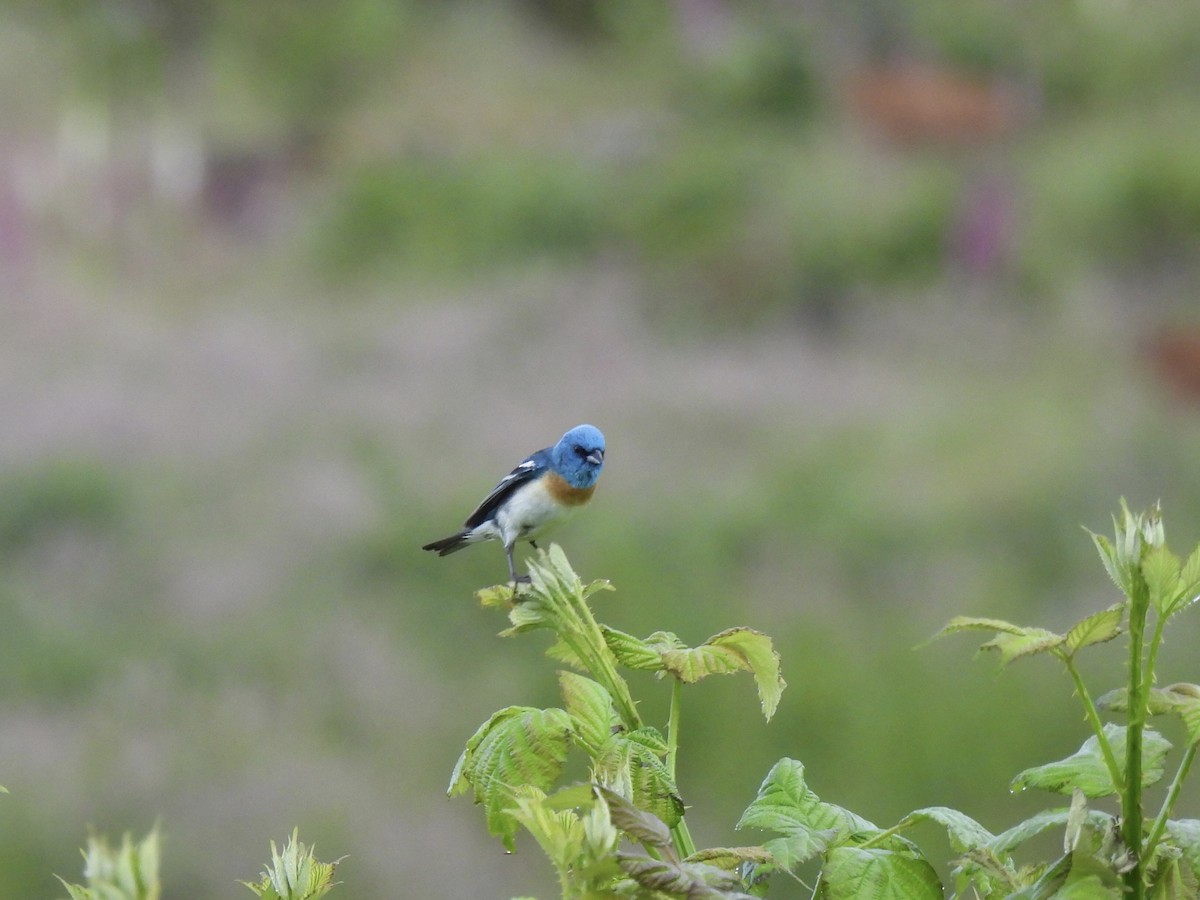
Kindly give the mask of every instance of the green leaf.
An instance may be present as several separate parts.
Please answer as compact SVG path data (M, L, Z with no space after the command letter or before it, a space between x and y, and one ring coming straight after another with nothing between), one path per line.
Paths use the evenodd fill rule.
M1083 836L1087 833L1088 817L1089 809L1087 805L1085 796L1080 789L1075 788L1072 793L1072 802L1069 808L1064 837L1064 853L1070 853L1079 847Z
M1198 546L1187 559L1182 568L1179 578L1179 588L1174 602L1166 612L1167 615L1171 615L1193 605L1200 597L1200 546Z
M598 590L612 588L606 581L600 581L584 586L576 573L572 570L562 549L555 543L547 549L539 549L529 561L530 584L518 586L515 592L511 585L499 585L476 593L483 605L497 607L504 606L508 608L511 627L501 632L502 636L509 637L537 628L550 628L560 632L564 624L573 618L571 603L582 603L586 597Z
M597 797L589 784L560 791L549 797L537 788L527 785L514 791L514 807L507 812L531 834L558 871L561 883L572 887L571 896L590 896L622 874L614 857L621 836L609 818L607 806Z
M551 544L549 548L539 550L534 557L529 560L529 569L531 584L535 592L546 594L582 594L583 585L581 580L571 567L563 550L558 544Z
M1151 605L1162 615L1166 615L1174 604L1180 588L1181 562L1164 544L1146 548L1141 561L1141 573L1147 584Z
M475 592L476 599L483 606L489 608L506 608L512 605L515 598L514 590L511 585L500 584L480 589Z
M1098 856L1095 852L1099 847L1065 853L1044 869L1035 882L1010 895L1008 900L1092 900L1120 900L1124 895L1117 871L1110 859Z
M945 807L929 807L914 811L903 818L897 826L905 828L924 821L932 821L946 828L951 846L956 853L963 854L971 850L986 846L995 840L994 836L972 818L957 810Z
M579 657L575 650L559 636L545 651L547 656L556 661L579 671L587 671L587 667Z
M1194 744L1200 741L1200 685L1185 683L1176 683L1163 688L1151 688L1147 697L1147 711L1152 715L1175 714L1180 716L1185 726L1189 744ZM1122 688L1109 692L1097 700L1098 707L1113 711L1128 711L1128 689Z
M604 786L598 784L594 789L607 806L612 824L626 834L633 841L655 847L669 847L672 841L669 828L661 819L651 813L639 808L626 798Z
M774 862L772 855L763 847L758 846L748 847L726 847L710 848L698 851L688 856L684 862L702 862L726 870L733 870L744 863L765 864Z
M503 637L512 637L539 628L553 628L556 621L553 606L553 598L548 599L544 596L528 592L523 594L521 602L513 603L509 608L508 617L512 625L498 633Z
M660 671L664 668L660 651L647 642L619 630L602 625L600 627L607 645L621 665L634 670Z
M1070 795L1076 787L1091 799L1117 793L1104 759L1097 736L1092 735L1079 750L1065 759L1028 769L1020 773L1012 782L1011 789L1015 791L1032 787ZM1155 784L1163 776L1166 754L1172 745L1154 730L1146 729L1143 736L1143 786ZM1108 723L1104 727L1104 732L1120 769L1124 770L1125 742L1125 728Z
M1151 900L1178 900L1178 898L1194 898L1200 896L1200 883L1194 870L1184 861L1177 858L1162 860L1152 877L1150 892L1146 895Z
M737 824L737 828L753 828L778 832L785 836L782 840L771 840L765 845L782 867L789 869L822 853L835 842L848 840L853 835L878 833L879 829L868 821L838 806L822 802L805 784L803 765L798 760L783 758L773 766L760 787L756 798L748 807Z
M448 793L451 797L472 787L475 802L484 805L488 831L502 839L507 849L511 850L518 823L505 812L514 807L514 790L521 785L532 785L546 791L559 777L566 757L573 728L572 717L563 710L554 708L544 710L528 707L509 707L494 714L469 740L453 772Z
M1067 633L1065 639L1065 650L1070 657L1084 647L1114 639L1121 633L1121 626L1124 616L1125 606L1122 602L1087 617L1074 625Z
M1114 584L1125 593L1129 594L1129 573L1127 567L1119 560L1117 551L1113 544L1104 536L1089 530L1089 534L1092 538L1106 570Z
M664 757L669 749L666 740L658 730L652 726L644 726L624 734L625 739L642 744L659 757Z
M618 721L609 692L599 682L575 673L563 671L559 673L560 686L567 712L573 721L578 738L591 755L595 755L611 736L613 727Z
M929 640L965 631L988 631L996 633L996 637L980 646L980 650L998 650L1002 665L1006 665L1016 659L1057 648L1066 640L1066 636L1035 627L1019 626L1003 620L980 617L957 616L953 618Z
M618 854L618 862L622 869L640 886L650 891L697 900L724 898L728 900L755 900L738 889L740 881L736 875L720 868L703 863L679 861L674 858L653 859L639 854Z
M845 846L834 848L829 854L821 876L825 888L822 896L830 900L940 900L945 893L935 871L924 858L906 853L874 848L869 849Z
M754 674L764 715L769 721L776 709L785 683L780 675L780 659L767 635L749 628L740 627L729 629L711 637L698 647L666 650L661 656L665 668L685 683L692 683L713 674L727 674L739 671L749 671Z
M294 829L282 852L271 842L272 863L262 874L262 879L259 883L242 882L254 893L264 900L315 900L329 892L335 884L332 879L339 860L331 863L320 863L315 856L315 847L306 847L298 838L298 831Z
M987 849L1000 858L1006 856L1022 844L1051 828L1066 825L1070 817L1070 810L1066 808L1056 808L1041 811L996 836ZM1111 818L1100 812L1092 810L1089 815L1094 827L1103 827L1105 818Z
M955 616L929 640L965 631L984 631L1004 633L1019 635L1025 633L1028 629L1003 620L991 618L964 616Z
M1184 819L1180 820L1167 820L1166 830L1172 841L1181 851L1194 873L1200 876L1200 819Z
M610 737L593 761L593 775L597 782L621 796L627 797L639 808L655 815L670 827L674 827L684 815L684 806L668 769L655 748L627 734L618 734Z
M1022 634L1015 634L1004 633L981 645L980 650L996 649L999 653L1002 665L1007 665L1016 659L1052 650L1064 643L1067 637L1039 628L1031 627L1024 630Z
M156 826L142 840L135 843L129 833L124 834L120 847L113 848L103 836L89 836L87 848L83 851L86 885L71 884L58 877L73 900L157 900L162 895L159 877L160 833Z

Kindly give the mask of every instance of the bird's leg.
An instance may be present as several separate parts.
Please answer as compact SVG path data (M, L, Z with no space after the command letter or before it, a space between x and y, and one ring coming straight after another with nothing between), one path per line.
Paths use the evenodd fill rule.
M518 576L516 570L513 555L515 541L514 543L505 544L505 552L511 581L514 583L514 593L515 591L515 586L522 583L527 583L531 581L530 576Z

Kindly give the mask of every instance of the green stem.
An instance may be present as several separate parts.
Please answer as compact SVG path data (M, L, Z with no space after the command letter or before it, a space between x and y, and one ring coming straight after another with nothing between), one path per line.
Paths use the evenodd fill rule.
M868 849L873 848L881 844L890 837L906 829L908 825L899 823L887 829L879 832L857 846L861 849Z
M1170 786L1162 807L1154 823L1149 836L1146 841L1143 857L1148 861L1152 858L1155 849L1165 830L1168 819L1181 790L1184 781L1196 755L1198 744L1192 743L1185 751L1183 758Z
M1143 698L1149 698L1149 689L1154 685L1158 652L1163 640L1163 633L1167 618L1161 614L1156 617L1155 629L1150 643L1145 672L1145 683L1143 687Z
M1071 656L1063 654L1061 658L1065 664L1074 684L1076 692L1084 705L1086 718L1096 736L1107 768L1115 788L1123 794L1123 774L1118 763L1094 702Z
M1146 678L1143 674L1143 662L1145 651L1145 627L1149 604L1149 589L1140 571L1136 569L1130 592L1129 619L1128 723L1126 731L1126 771L1122 794L1122 836L1127 850L1133 855L1134 865L1125 875L1127 895L1131 900L1141 900L1144 896L1143 861L1142 759L1143 737L1146 715Z
M675 677L672 681L672 690L667 732L667 749L666 764L672 785L676 783L676 765L679 737L679 731L682 708L682 681ZM671 830L674 845L681 858L685 858L695 852L695 846L685 820L681 817L679 821Z
M672 782L676 781L676 760L678 748L678 737L681 714L682 682L679 678L673 678L671 699L668 723L666 764Z

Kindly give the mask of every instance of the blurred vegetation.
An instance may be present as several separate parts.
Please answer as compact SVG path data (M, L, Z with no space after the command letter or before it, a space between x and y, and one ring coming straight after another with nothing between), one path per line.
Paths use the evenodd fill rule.
M0 896L47 897L76 865L80 826L141 831L162 818L164 865L183 899L226 896L268 837L295 826L338 857L342 896L375 897L402 867L418 896L439 896L426 861L452 843L463 853L454 896L511 895L537 884L538 862L496 854L471 809L448 809L441 792L461 742L489 711L512 702L553 703L544 660L503 645L469 596L502 569L488 546L439 563L415 549L460 519L515 459L582 419L603 427L613 450L595 506L558 537L584 577L614 580L612 624L636 635L667 627L691 642L741 622L775 637L791 690L768 727L721 681L696 688L729 718L689 721L679 785L702 784L711 806L688 811L697 840L720 845L775 759L800 758L817 793L883 824L916 807L947 802L990 826L1020 818L1023 798L1002 796L1013 773L1073 746L1072 708L1036 663L998 677L951 646L911 650L954 612L1067 625L1107 589L1080 524L1102 531L1119 494L1139 508L1160 497L1184 547L1200 532L1194 395L1167 396L1146 356L1159 329L1194 329L1200 237L1200 12L1192 4L1060 3L1033 7L945 0L844 4L370 0L244 4L238 0L10 0L0 10L6 137L0 193L5 419L0 435L0 784ZM1161 665L1190 659L1186 620ZM210 846L223 871L179 848Z

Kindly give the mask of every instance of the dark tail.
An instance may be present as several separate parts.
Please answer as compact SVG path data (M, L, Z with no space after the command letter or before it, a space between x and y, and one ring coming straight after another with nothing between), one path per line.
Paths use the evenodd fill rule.
M467 532L463 531L442 539L434 541L423 546L421 549L435 552L440 556L444 556L462 549L467 546L468 542L466 539Z

